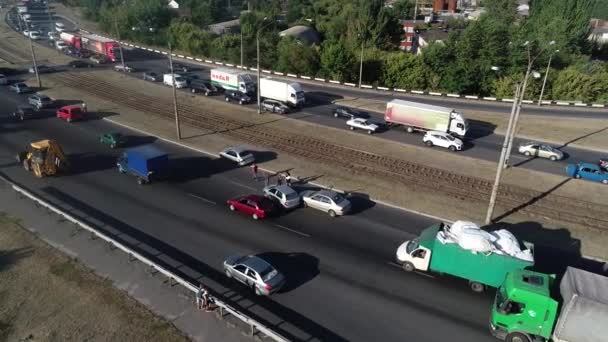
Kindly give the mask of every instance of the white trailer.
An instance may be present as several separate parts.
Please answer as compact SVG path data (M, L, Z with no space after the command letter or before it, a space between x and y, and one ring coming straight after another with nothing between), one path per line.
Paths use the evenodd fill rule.
M255 83L249 74L237 72L226 69L210 69L210 75L211 83L217 87L221 88L225 90L239 91L246 94L254 94L256 88Z
M387 103L385 115L385 122L390 125L396 125L403 126L410 133L417 131L439 131L453 134L461 137L465 136L468 129L468 123L461 113L452 108L437 106L414 102L395 99Z
M302 107L305 103L304 91L299 83L283 81L270 78L260 78L260 97L278 101L290 106L297 107Z

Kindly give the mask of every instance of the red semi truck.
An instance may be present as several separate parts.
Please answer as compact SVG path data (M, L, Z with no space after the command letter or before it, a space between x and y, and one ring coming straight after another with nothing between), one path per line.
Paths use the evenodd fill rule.
M72 46L78 49L82 49L82 44L81 37L77 34L66 32L61 32L60 35L60 39L65 42L68 46Z
M111 61L115 61L119 59L119 46L117 42L111 39L103 37L93 34L82 34L81 39L82 49L85 49L94 53L108 57Z

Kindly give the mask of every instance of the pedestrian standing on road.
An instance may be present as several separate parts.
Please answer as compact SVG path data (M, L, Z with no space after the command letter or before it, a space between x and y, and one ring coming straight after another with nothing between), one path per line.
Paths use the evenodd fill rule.
M257 180L258 176L258 167L256 163L254 163L251 165L252 175L254 180Z
M196 305L198 310L202 310L204 305L203 302L203 291L204 289L202 285L200 284L199 283L199 287L195 295L196 297Z
M205 288L203 288L202 298L203 308L207 311L209 311L210 303L210 296L208 290Z
M87 112L87 106L86 102L83 102L81 106L82 107L82 111L85 112Z

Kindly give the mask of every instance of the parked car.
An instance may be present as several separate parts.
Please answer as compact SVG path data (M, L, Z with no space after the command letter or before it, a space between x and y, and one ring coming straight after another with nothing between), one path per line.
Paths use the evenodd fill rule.
M109 63L109 59L105 56L101 55L94 55L89 58L89 60L92 62L96 64L104 64Z
M227 91L225 94L225 100L226 102L235 101L242 105L248 103L252 101L251 97L241 92L233 91Z
M157 82L161 79L159 75L153 72L144 72L142 75L143 80L151 81L153 82Z
M368 135L369 134L375 133L378 129L380 127L376 124L370 122L366 119L362 118L351 118L353 119L349 119L346 123L349 127L351 130L360 129L367 131Z
M55 47L57 50L64 51L68 48L68 45L64 42L60 40L56 40L55 43Z
M280 102L273 100L265 99L267 100L265 100L261 102L261 106L262 110L274 113L285 114L289 113L289 107L288 107Z
M253 289L257 295L269 295L281 289L285 282L285 277L266 261L260 257L256 256L241 256L235 255L227 258L223 264L224 272L228 278L232 278L240 282Z
M217 88L209 82L203 80L195 79L190 81L190 84L191 92L194 93L200 92L207 96L215 94L218 92Z
M544 144L532 142L528 142L520 145L518 151L522 154L529 157L531 156L545 158L555 161L563 159L564 155L563 152L551 146Z
M14 112L11 113L11 116L14 118L22 121L36 116L36 112L32 106L28 105L19 105Z
M34 40L38 40L42 39L42 36L40 32L38 31L30 31L29 33L29 37Z
M0 74L0 85L7 85L8 83L8 79L4 74Z
M310 191L309 190L302 193L303 206L317 209L328 213L332 217L344 215L350 211L351 207L350 201L343 196L343 195L331 190Z
M82 60L74 60L72 61L71 61L67 64L69 67L76 68L90 68L94 66L90 63Z
M55 70L51 67L44 65L37 65L38 72L39 74L46 73L50 73L54 71ZM31 66L28 70L29 73L35 73L35 71L34 66Z
M600 167L608 171L608 157L606 158L601 158L598 163Z
M20 94L23 93L28 93L32 92L32 89L24 83L20 82L16 83L15 83L9 86L9 90Z
M423 141L428 147L438 146L450 149L452 151L458 151L462 150L463 142L459 139L454 137L448 133L436 131L429 131L424 134Z
M33 94L28 97L28 103L33 106L36 110L38 110L52 106L54 102L51 98L45 95L41 94Z
M274 203L267 198L263 196L257 195L245 195L232 199L228 199L227 204L231 211L239 211L252 216L253 220L263 219L273 214L276 210Z
M176 72L188 72L192 69L188 66L180 63L173 62L173 71ZM168 71L171 72L171 67L172 66L168 65Z
M238 146L234 147L229 147L225 149L219 153L221 157L231 160L235 162L240 166L243 166L254 162L255 160L254 155L249 150L244 147Z
M65 106L58 109L56 113L57 117L66 120L67 122L71 122L76 120L80 120L84 119L84 112L81 106L79 105L68 105L70 106Z
M126 72L130 73L130 72L134 71L134 68L126 64L125 65L121 64L118 64L114 66L114 71L121 72Z
M347 107L340 106L335 109L333 113L334 117L349 117L351 118L360 116L358 112L351 108Z
M100 136L100 143L107 145L112 149L113 149L122 145L126 142L126 140L124 136L120 133L116 132L109 132L111 133L106 133Z
M266 186L263 190L264 195L268 198L279 203L283 208L287 209L291 209L299 206L301 202L300 196L298 194L295 190L286 184L280 185L272 185Z
M31 36L30 35L30 30L25 29L25 30L22 31L23 35L27 37Z
M578 179L584 179L597 182L600 182L608 185L608 172L603 170L599 165L590 163L581 163L577 164L569 164L566 168L567 176Z

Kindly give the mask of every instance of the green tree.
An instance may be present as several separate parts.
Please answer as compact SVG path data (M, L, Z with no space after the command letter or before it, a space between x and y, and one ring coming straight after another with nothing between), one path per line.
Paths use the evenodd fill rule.
M551 90L552 99L565 100L571 100L587 102L600 101L604 101L608 100L608 72L604 64L597 62L593 62L582 65L571 66L559 72Z
M350 81L356 78L353 76L355 75L354 71L356 63L356 58L352 52L344 43L344 41L325 41L322 46L321 60L322 72L325 76L335 80L344 81Z
M393 9L395 16L399 19L408 19L413 18L414 14L415 6L415 1L411 0L397 0L393 5Z
M382 74L382 84L388 87L407 89L425 89L427 85L425 80L427 79L422 57L416 55L399 52L394 52L386 54L383 65Z
M278 45L277 52L277 60L276 69L283 72L303 75L314 76L317 72L319 68L319 58L317 50L315 47L310 47L302 44L292 37L283 37Z

